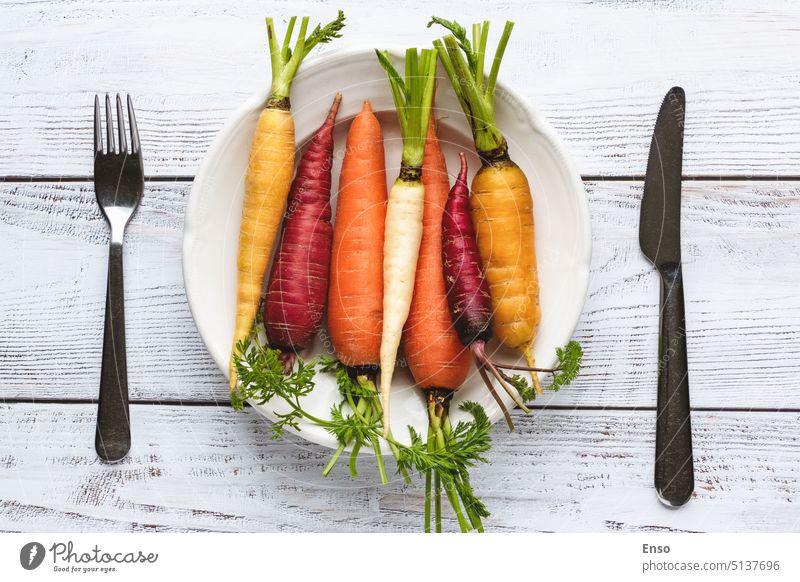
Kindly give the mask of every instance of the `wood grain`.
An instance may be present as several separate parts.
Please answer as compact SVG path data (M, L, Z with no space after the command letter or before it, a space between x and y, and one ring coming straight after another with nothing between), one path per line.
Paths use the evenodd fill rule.
M352 480L341 466L328 478L320 477L328 453L295 438L271 442L262 420L251 410L242 414L216 407L134 405L132 411L134 442L130 457L119 465L100 464L92 448L95 409L90 405L0 405L0 529L7 531L136 531L140 530L293 531L420 531L422 518L422 483L406 488L396 481L380 488L370 457L361 459L361 476ZM544 411L532 417L517 415L518 434L507 434L502 426L495 427L491 465L476 468L471 481L493 513L486 523L491 531L798 531L800 521L794 504L800 491L800 444L795 430L800 417L797 413L697 413L694 418L697 485L695 498L678 512L661 506L652 489L653 412ZM448 514L447 529L457 528Z
M684 182L683 226L690 375L694 407L800 408L796 379L800 369L800 307L795 274L800 266L800 185L790 182ZM0 255L0 329L0 398L95 398L97 393L106 273L107 231L89 184L1 184L0 189L0 235L10 250ZM589 295L576 335L586 349L586 366L578 382L560 393L545 395L539 405L651 407L655 405L658 304L658 278L637 247L640 182L591 182L586 184L592 214L594 245ZM127 317L130 389L133 399L227 401L226 383L203 347L184 297L180 260L183 210L190 186L185 183L150 183L139 212L128 229L126 264Z
M686 2L611 2L510 0L492 6L492 20L514 19L517 25L500 75L539 108L566 142L584 176L643 175L656 112L667 89L675 84L685 87L688 100L684 172L696 175L800 175L800 117L797 64L800 53L799 6L775 0L753 4L744 0L719 0L699 5ZM149 0L132 5L124 0L66 2L55 0L35 2L3 2L0 29L0 176L86 176L91 174L91 105L95 92L126 91L135 96L148 175L192 176L215 135L236 107L269 84L263 17L269 12L281 19L292 13L309 14L316 20L332 18L335 9L318 0L268 5L255 0L165 3ZM344 38L325 51L348 46L424 45L441 33L424 28L431 6L423 1L376 0L368 11L352 0L338 2L349 18ZM467 22L486 18L485 6L447 0L437 4L440 14Z
M62 398L96 398L98 393L108 255L108 228L98 208L91 184L3 184L0 188L0 237L7 250L0 253L0 268L4 274L0 287L0 395L4 397ZM133 398L161 399L210 398L224 393L225 380L209 357L195 328L184 294L181 266L182 223L188 185L149 183L141 206L127 230L125 246L125 284L129 387Z

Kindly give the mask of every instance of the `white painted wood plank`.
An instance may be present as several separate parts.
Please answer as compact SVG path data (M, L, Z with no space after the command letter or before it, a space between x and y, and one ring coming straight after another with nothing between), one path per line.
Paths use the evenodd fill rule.
M4 274L0 285L0 394L5 397L26 396L44 398L96 398L98 393L107 272L108 228L99 211L92 186L85 184L3 184L0 188L0 268ZM126 233L125 268L126 320L130 394L133 398L207 398L224 394L224 379L206 351L194 325L184 294L181 266L182 222L188 184L148 184L142 203Z
M405 489L397 481L378 487L369 457L362 460L360 478L351 480L342 466L326 479L319 474L327 461L326 451L298 440L269 441L264 423L253 410L243 413L211 407L134 405L132 411L134 442L130 457L119 465L100 464L92 450L95 408L90 405L0 405L0 531L113 531L152 530L293 531L420 531L422 518L422 484ZM494 514L487 521L488 531L798 531L800 517L794 503L800 493L800 444L796 429L800 416L795 413L698 413L693 416L697 485L695 498L679 511L663 508L652 489L654 412L546 411L529 418L517 414L519 433L510 435L501 427L495 428L491 465L477 468L471 480ZM455 529L452 518L445 527Z
M796 379L800 369L800 310L796 273L800 270L800 185L795 183L685 182L683 223L690 375L694 407L800 408ZM99 377L108 233L89 184L0 184L0 236L7 244L0 253L0 363L0 398L96 398ZM658 317L658 278L638 249L639 182L596 182L586 184L593 220L594 247L589 295L576 335L586 349L586 366L579 382L557 394L545 396L539 403L586 406L655 406ZM227 400L226 383L202 345L184 297L180 260L182 216L189 185L150 182L140 210L129 228L126 273L129 379L133 399Z
M653 123L663 94L673 84L681 84L688 93L685 169L686 174L800 174L800 78L800 32L794 24L800 15L799 5L775 0L756 4L744 0L655 3L511 0L492 6L492 20L514 19L517 24L501 75L540 108L566 141L583 175L640 175L644 172ZM239 103L268 83L263 16L307 13L316 19L330 19L335 8L319 1L283 2L192 2L58 1L3 2L0 41L0 175L89 175L91 171L91 103L95 92L128 91L135 95L149 175L193 175L216 132ZM424 27L431 5L418 1L375 0L368 9L352 0L341 0L349 21L345 37L330 47L427 44L437 33ZM484 4L447 1L437 4L440 13L467 22L487 17Z
M796 407L797 374L800 370L800 297L796 291L800 261L800 185L792 183L683 182L682 234L691 399L693 406ZM659 277L640 251L637 237L642 183L607 182L587 184L592 212L594 245L589 295L576 336L585 346L587 367L576 385L542 401L557 404L573 404L655 406L659 313Z

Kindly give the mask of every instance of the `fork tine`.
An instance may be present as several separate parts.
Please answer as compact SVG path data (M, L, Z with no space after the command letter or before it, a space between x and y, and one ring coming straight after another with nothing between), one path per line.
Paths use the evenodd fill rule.
M137 123L131 97L129 93L127 97L127 102L129 117L131 136L131 153L138 154L140 149L140 142Z
M109 154L116 153L113 123L113 118L110 98L108 94L106 94L106 130L108 142L107 150Z
M95 95L94 112L94 143L95 153L102 155L103 153L102 128L101 120L99 96Z
M127 141L125 128L124 113L122 106L120 95L117 93L116 100L117 112L119 143L119 150L121 154L127 154Z

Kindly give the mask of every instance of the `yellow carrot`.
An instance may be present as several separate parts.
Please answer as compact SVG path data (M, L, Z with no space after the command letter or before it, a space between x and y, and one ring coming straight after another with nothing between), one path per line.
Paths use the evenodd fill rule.
M485 275L493 301L494 334L504 345L521 350L532 367L530 346L541 317L539 305L539 289L534 241L533 205L530 188L526 177L517 165L509 160L502 163L496 162L485 165L478 172L472 182L472 194L470 202L478 247L485 266Z
M237 294L234 336L230 364L230 390L234 391L238 385L235 363L239 343L251 334L261 295L265 275L285 209L294 169L295 144L294 127L289 100L291 83L302 61L315 46L339 37L344 24L344 15L340 10L338 17L324 27L318 26L307 36L309 18L303 16L294 49L289 46L297 17L290 18L283 45L278 44L272 19L267 17L267 26L272 74L272 85L269 99L259 117L251 146L245 183L245 193L240 230L237 261Z
M381 64L387 72L395 103L403 141L403 151L400 173L389 193L385 225L383 279L383 320L380 354L384 436L388 436L390 431L389 402L393 374L403 329L409 313L414 286L416 268L423 228L424 187L421 180L424 149L434 88L436 65L436 51L428 50L407 49L405 59L405 81L401 78L391 62L388 52L376 51Z

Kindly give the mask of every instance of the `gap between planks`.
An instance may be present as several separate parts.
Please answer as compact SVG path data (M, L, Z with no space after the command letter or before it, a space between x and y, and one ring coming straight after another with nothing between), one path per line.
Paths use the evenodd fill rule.
M608 406L590 405L549 405L526 404L531 410L546 411L550 410L555 411L636 412L656 412L656 406L634 406L612 405ZM170 399L166 400L142 399L129 401L130 406L175 406L198 407L229 407L228 400L180 400ZM751 408L745 407L716 407L700 406L691 408L691 412L722 412L751 413L755 412L764 413L800 413L800 408L794 407ZM86 405L98 404L96 399L68 399L46 398L6 398L0 400L0 404L12 405L19 404L53 404ZM250 407L249 403L245 403L245 407ZM515 408L515 412L520 410Z

